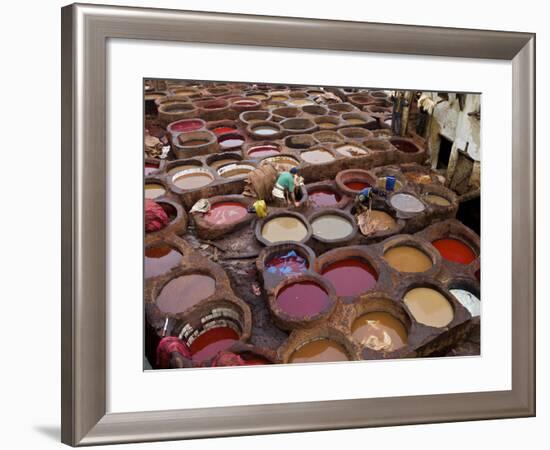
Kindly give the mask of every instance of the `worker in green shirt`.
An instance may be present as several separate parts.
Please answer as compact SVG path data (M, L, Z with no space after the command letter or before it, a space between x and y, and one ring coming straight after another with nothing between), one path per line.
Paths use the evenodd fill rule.
M272 193L273 199L276 205L280 207L288 206L291 200L297 207L297 203L295 195L295 177L297 174L297 169L294 167L287 171L281 172L278 176L277 180L273 188Z

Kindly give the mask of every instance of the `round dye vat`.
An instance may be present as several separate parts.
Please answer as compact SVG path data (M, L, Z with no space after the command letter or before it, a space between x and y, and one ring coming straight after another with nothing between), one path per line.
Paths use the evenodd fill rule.
M199 274L191 274L178 277L168 282L162 289L156 300L156 303L160 310L166 313L176 314L184 311L195 305L204 299L209 297L215 293L215 288L216 284L214 278L207 275Z
M322 338L307 342L292 353L289 359L289 363L301 363L326 362L349 361L349 358L345 349L342 345L330 339Z
M439 252L444 259L461 264L469 264L476 259L476 255L470 247L458 239L446 238L433 241L432 244Z
M477 296L470 292L466 290L462 289L450 289L451 294L468 310L473 317L480 316L481 304L480 300Z
M414 153L418 152L418 148L412 143L406 140L396 139L390 139L390 143L400 151L407 153Z
M163 243L150 246L145 249L144 270L145 278L148 279L165 273L177 266L180 262L183 256L180 252L169 245Z
M154 199L159 197L165 194L167 192L166 191L162 185L155 183L148 183L146 184L145 185L145 198L150 199Z
M335 159L333 155L329 151L322 149L312 150L304 151L300 154L301 158L305 161L313 164L317 164L329 162Z
M241 147L245 141L241 135L237 134L229 134L219 138L219 144L221 149L225 151L226 150L235 149Z
M262 145L258 146L251 147L248 151L248 155L253 158L259 158L277 155L280 153L279 148L275 145Z
M215 203L204 216L205 220L209 223L215 225L225 225L237 222L247 216L248 212L245 206L238 202L223 202Z
M191 343L190 348L192 359L196 361L205 361L215 356L221 351L227 350L229 347L239 340L239 336L237 332L231 328L227 327L214 327L216 328L211 328L201 334Z
M276 128L267 126L259 126L253 128L252 131L256 134L260 136L272 136L278 133L280 131Z
M313 231L313 235L319 238L327 240L333 240L344 239L350 236L353 232L353 225L345 218L338 215L330 214L326 214L314 219L311 224Z
M145 163L144 170L144 175L146 176L158 170L159 169L159 165L154 163Z
M421 201L412 195L404 193L399 193L392 196L390 202L393 207L398 210L408 213L419 213L425 210L425 206L423 205Z
M372 209L363 213L358 216L358 224L361 231L365 236L378 232L390 230L397 228L397 223L391 215L383 211Z
M359 295L375 287L378 277L376 270L367 262L363 260L354 258L350 258L330 264L322 272L322 276L330 282L334 287L338 296L342 297Z
M266 262L265 267L265 271L269 273L284 276L299 274L305 272L308 268L308 264L306 259L302 257L292 250L284 254L276 255Z
M347 157L351 157L360 156L367 154L366 150L356 145L350 144L346 144L336 148L337 151L341 154Z
M397 246L390 249L384 253L383 257L391 267L401 272L407 272L411 273L420 272L424 272L430 269L433 265L431 258L422 251L412 246L407 246Z
M228 127L218 127L211 130L217 135L233 132L233 133L237 131L236 129Z
M287 101L288 106L289 105L296 106L300 106L316 104L311 100L307 99L294 99Z
M179 121L170 125L170 130L174 132L186 132L195 131L200 129L204 126L204 122L200 120L192 119L187 120Z
M218 169L218 174L225 178L236 178L245 176L256 168L254 166L237 164L227 165L223 166Z
M451 202L447 199L444 197L434 194L428 194L423 197L425 201L431 204L439 206L450 206Z
M192 147L201 146L209 143L209 141L204 139L191 139L181 143L181 146L190 147Z
M368 187L371 187L370 183L361 181L348 181L350 182L345 182L344 184L348 189L359 192Z
M278 293L275 302L282 312L293 318L299 319L316 315L327 309L330 305L330 300L327 292L322 287L315 283L310 281L302 281L290 284L282 288Z
M371 312L361 316L354 321L351 328L353 339L362 345L376 351L383 351L388 352L396 350L406 345L408 337L408 333L403 323L387 312Z
M190 171L184 170L184 171L176 173L173 178L173 183L179 188L183 190L195 189L198 188L203 187L209 184L213 181L213 177L209 173L202 171Z
M271 243L286 241L294 241L298 242L303 240L307 235L307 229L303 222L299 219L291 216L281 216L268 220L263 226L261 232L264 239Z
M365 120L358 118L347 118L349 119L345 119L345 120L347 124L356 125L363 125L367 122Z
M234 158L225 158L221 159L215 160L209 163L209 166L216 170L221 167L225 165L238 163L241 160Z
M314 207L322 207L333 206L337 204L341 200L341 196L337 193L330 190L319 189L308 192L308 196L311 202Z
M280 171L289 171L293 167L297 167L300 163L292 157L282 156L271 156L273 157L268 157L262 160L261 163L262 166L266 164L272 164Z
M429 326L441 328L447 325L453 320L454 316L453 307L445 297L435 289L422 287L409 290L404 297L404 301L414 317L418 322Z
M170 168L167 172L169 175L173 175L182 171L190 169L196 169L198 165L188 164L182 164L180 165L176 165Z

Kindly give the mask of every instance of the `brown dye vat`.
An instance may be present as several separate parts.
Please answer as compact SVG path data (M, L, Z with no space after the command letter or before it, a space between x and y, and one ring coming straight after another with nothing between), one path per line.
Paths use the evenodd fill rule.
M144 274L146 279L161 275L167 272L178 265L184 256L177 250L168 244L160 243L153 245L147 247L144 252Z
M350 361L348 355L344 347L340 344L330 339L323 338L310 341L302 345L292 353L289 359L290 363L330 362L345 361Z
M367 147L369 149L373 151L388 151L394 149L394 147L390 144L388 140L384 139L368 139L364 141L363 140L363 145Z
M315 123L309 119L301 118L288 118L280 122L281 127L288 133L309 133L315 131L316 127Z
M223 166L218 169L218 174L225 178L238 178L243 177L255 169L255 167L250 165L242 164L232 164Z
M401 272L414 273L424 272L430 269L433 265L432 259L422 251L413 246L399 245L389 249L382 255L391 267Z
M408 334L406 329L402 322L389 313L385 312L369 312L359 317L353 322L351 330L353 339L363 346L376 351L392 352L403 347L407 344Z
M313 120L321 130L328 130L337 128L340 124L340 120L336 117L332 116L320 116L322 117L317 117Z
M307 149L315 145L315 141L311 135L292 135L285 138L284 143L287 147L295 149Z
M314 101L309 99L303 98L304 99L298 98L300 99L292 99L287 101L286 103L293 106L297 106L314 105L315 103Z
M337 132L345 138L345 139L358 140L368 139L372 136L372 132L364 128L352 127L347 128L342 128Z
M282 156L275 156L264 158L259 165L272 164L280 171L288 171L293 167L297 167L300 163L294 157L281 155Z
M335 147L336 151L344 156L349 157L353 157L365 155L367 154L367 151L359 146L354 144L346 144Z
M422 150L413 142L409 140L405 139L395 138L391 138L390 141L391 144L400 151L406 153L416 153Z
M319 131L312 134L313 139L319 143L336 143L343 142L344 138L341 135L334 131L329 131L325 130L323 131Z
M187 190L200 188L212 183L214 179L211 174L203 171L195 171L192 169L188 171L179 172L174 175L173 180L174 185L183 190Z
M155 183L146 183L145 186L145 198L150 199L154 199L163 196L166 192L165 188L161 184Z
M363 235L369 236L375 233L386 231L397 230L398 226L396 221L391 215L384 211L371 209L365 217L366 218L362 219L363 215L359 216L358 220L358 224ZM364 219L365 225L361 226Z
M453 308L449 301L441 293L434 289L425 287L417 287L408 291L403 298L404 302L417 322L430 326L439 328L447 326L453 320L454 316Z
M447 199L446 198L439 195L433 194L427 194L422 197L426 202L427 202L434 205L441 206L450 206L451 202Z
M306 227L300 219L292 216L279 216L266 221L262 228L261 233L263 238L272 243L286 241L294 241L299 242L306 238L308 232Z
M336 158L328 150L322 149L316 149L312 150L307 150L300 153L300 157L305 161L312 164L320 164L329 162L334 160Z
M177 314L183 312L188 309L214 294L216 285L214 278L210 276L202 274L190 274L180 276L169 281L162 289L157 297L156 302L159 309L164 313Z

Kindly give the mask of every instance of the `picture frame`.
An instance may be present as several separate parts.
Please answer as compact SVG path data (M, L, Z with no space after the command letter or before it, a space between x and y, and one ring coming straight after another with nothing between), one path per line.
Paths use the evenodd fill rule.
M77 4L62 8L62 381L62 442L74 446L290 432L534 416L535 407L535 34L526 33L337 21ZM512 143L514 188L512 192L512 390L505 391L341 400L330 401L119 413L107 413L107 369L106 304L107 264L106 47L110 38L247 45L473 58L483 58L512 61L513 106Z

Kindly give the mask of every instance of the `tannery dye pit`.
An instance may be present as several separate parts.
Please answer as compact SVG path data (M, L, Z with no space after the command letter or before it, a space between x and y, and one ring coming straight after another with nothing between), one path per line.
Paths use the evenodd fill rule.
M470 206L480 198L480 95L474 94L246 83L145 79L144 102L144 248L145 369L234 366L251 367L268 364L340 362L480 354L481 291L479 223L480 211Z

